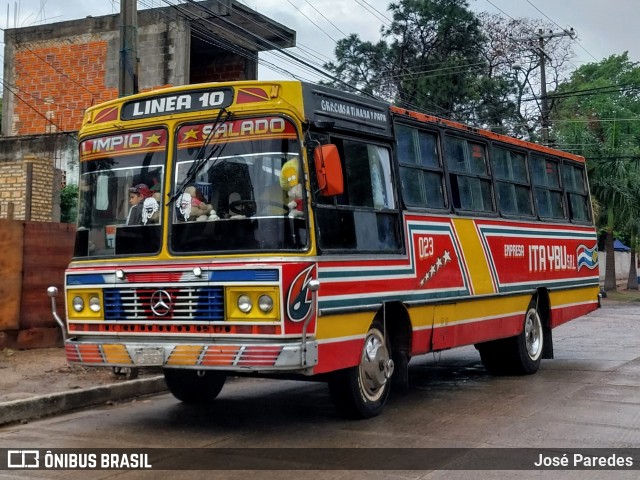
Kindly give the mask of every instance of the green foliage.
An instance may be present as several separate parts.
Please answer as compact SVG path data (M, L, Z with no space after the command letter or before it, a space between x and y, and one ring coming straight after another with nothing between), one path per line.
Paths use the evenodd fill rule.
M532 101L532 88L539 87L539 57L534 46L517 41L514 37L528 36L539 29L552 27L541 22L524 19L505 19L496 15L483 14L477 15L471 11L467 0L398 0L387 7L393 17L390 26L381 28L381 39L377 42L363 42L355 33L338 41L335 51L336 61L325 64L325 68L342 81L328 82L333 86L382 98L403 107L427 112L473 125L534 140L540 123L538 106ZM568 38L550 39L545 46L548 64L547 82L554 88L571 51Z
M591 191L605 213L612 208L615 215L613 226L627 231L640 223L640 105L640 64L629 60L626 52L621 55L614 55L599 62L582 66L575 71L568 80L559 87L555 94L557 101L553 114L554 131L560 147L584 156L587 160ZM601 224L612 219L600 219Z
M78 190L78 185L66 185L61 191L61 199L60 203L61 211L61 223L75 223L77 216Z
M467 117L469 104L474 101L484 101L488 95L493 99L495 91L500 95L506 86L502 79L496 82L485 74L488 62L483 58L484 39L479 18L469 9L467 0L401 0L388 6L393 18L389 28L382 28L382 38L378 43L362 42L356 34L339 41L335 50L337 62L325 64L326 68L349 85L352 90L384 98L404 107L431 112L447 117ZM333 83L336 87L344 89L344 83Z
M573 73L568 81L560 85L555 95L557 101L553 118L555 124L554 131L562 147L584 156L587 161L591 192L601 206L603 215L598 219L598 225L606 230L608 242L616 236L614 229L621 230L617 237L634 244L640 226L640 121L640 64L629 60L626 52L621 55L613 55L599 62L582 66ZM615 289L615 266L612 255L607 257L605 289ZM608 243L608 251L612 249L612 243Z

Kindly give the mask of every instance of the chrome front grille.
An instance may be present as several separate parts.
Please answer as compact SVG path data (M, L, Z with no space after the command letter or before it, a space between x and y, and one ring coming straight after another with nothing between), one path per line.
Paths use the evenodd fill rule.
M204 287L160 288L122 288L104 289L105 320L157 320L200 321L219 321L224 320L224 296L223 287ZM166 310L162 305L158 306L160 301L167 306Z

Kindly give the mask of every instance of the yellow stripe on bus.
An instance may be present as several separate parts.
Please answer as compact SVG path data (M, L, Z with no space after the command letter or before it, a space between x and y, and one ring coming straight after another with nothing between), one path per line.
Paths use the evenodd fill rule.
M128 352L125 346L120 344L103 344L102 347L103 353L108 364L132 364L132 361Z
M550 291L550 298L551 308L557 308L563 306L568 306L576 304L589 303L593 303L597 301L599 290L599 286L595 285L593 286L589 286L582 288L576 288L568 290Z
M480 321L486 319L497 318L516 314L522 314L523 320L528 305L531 299L530 293L525 295L496 297L481 299L471 299L467 301L462 301L456 305L455 310L454 318L447 321L442 318L436 318L434 322L436 326L447 325L471 321Z
M485 294L495 293L489 268L482 245L475 227L474 220L470 219L463 219L455 218L453 222L457 235L458 240L461 244L468 270L470 275L473 292L480 295Z
M183 345L175 347L167 361L167 365L196 365L204 347L196 345Z
M325 317L324 313L318 320L317 333L316 338L319 340L342 337L361 336L367 332L368 328L373 320L375 312L360 312L358 313L348 314L342 313L335 315L327 314Z

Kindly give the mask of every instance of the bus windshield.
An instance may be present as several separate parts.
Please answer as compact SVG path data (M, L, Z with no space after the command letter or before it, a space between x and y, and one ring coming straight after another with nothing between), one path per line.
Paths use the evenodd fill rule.
M150 130L88 139L80 143L80 171L78 223L74 253L74 257L104 257L131 254L154 254L159 252L161 247L162 189L166 159L166 146L167 132L163 129Z
M307 214L305 205L299 140L294 125L285 119L277 117L267 117L228 121L216 126L211 124L191 124L180 127L177 132L173 187L175 195L171 217L170 248L174 254L187 254L197 252L209 252L281 250L299 250L307 248Z

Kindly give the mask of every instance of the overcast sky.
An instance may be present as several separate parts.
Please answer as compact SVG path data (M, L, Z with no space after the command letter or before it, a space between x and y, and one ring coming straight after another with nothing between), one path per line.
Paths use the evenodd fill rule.
M576 66L600 60L610 55L629 51L630 59L640 62L640 36L637 25L640 20L640 0L469 0L471 8L478 12L485 11L515 18L521 17L538 18L554 23L556 30L573 27L579 36L574 44ZM329 60L333 55L334 41L343 38L345 34L358 33L363 40L378 40L381 26L390 18L387 8L389 1L385 0L240 0L245 4L265 15L296 31L298 44L319 63ZM118 12L120 0L12 0L3 4L6 13L0 23L3 27L24 26L81 18L90 15L96 16ZM272 55L261 55L265 62L273 62L305 79L317 80L319 76L298 69L279 60ZM274 71L261 64L258 75L262 79L288 78L281 71ZM166 6L164 0L139 0L139 8ZM302 53L301 49L293 49L294 53ZM17 4L18 15L14 12Z

